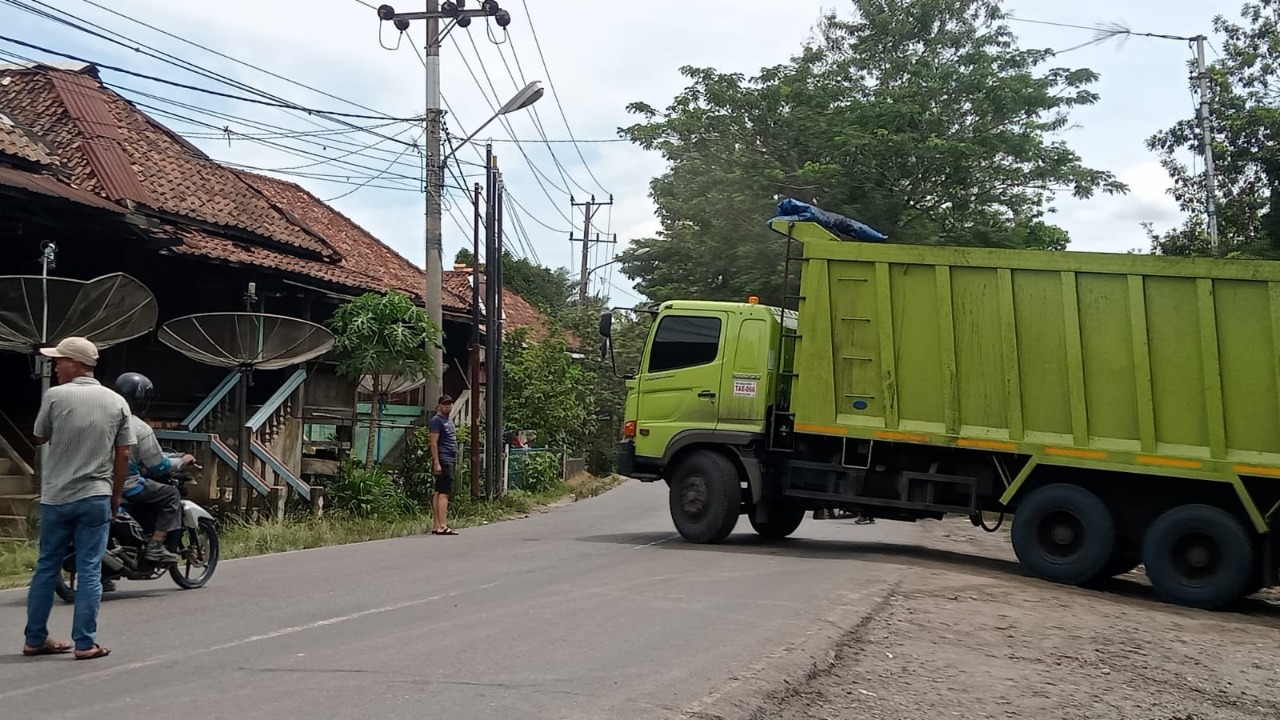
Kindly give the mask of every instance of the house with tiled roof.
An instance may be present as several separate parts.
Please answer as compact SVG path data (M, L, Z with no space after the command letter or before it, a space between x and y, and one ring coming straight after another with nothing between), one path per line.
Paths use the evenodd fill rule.
M424 272L354 222L296 184L222 165L103 84L93 66L73 65L0 66L0 246L9 260L0 261L0 275L38 275L41 247L48 241L57 246L56 275L87 280L110 272L126 272L153 291L160 309L160 322L192 313L250 310L325 322L340 303L368 291L399 290L422 302ZM272 414L258 431L268 457L254 458L258 483L277 487L276 465L304 476L302 426L319 423L333 425L347 442L356 423L355 384L337 376L331 357L307 364L303 381L294 369L255 373L249 403L256 408L271 404ZM215 398L227 371L195 365L150 336L104 350L98 374L108 380L125 371L141 371L154 379L158 392L149 419L176 437L197 429L231 442L227 397ZM445 390L458 394L466 391L465 365L472 324L470 282L465 273L448 273L443 291L446 352ZM16 391L0 394L0 439L29 424L40 395L37 382L15 382ZM514 293L506 293L508 328L526 324L541 333L540 315ZM6 379L31 376L31 357L0 352L0 371ZM199 408L205 412L200 428L187 427Z

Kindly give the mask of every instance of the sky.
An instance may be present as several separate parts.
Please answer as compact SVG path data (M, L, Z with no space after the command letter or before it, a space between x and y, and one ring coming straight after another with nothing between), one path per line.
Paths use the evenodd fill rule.
M844 0L727 0L634 2L587 0L499 0L513 18L506 32L478 20L468 29L454 29L441 51L442 93L450 110L445 120L455 141L472 133L527 81L540 80L548 91L532 110L518 111L481 130L476 141L492 141L508 191L510 249L548 266L578 268L582 216L569 200L614 200L595 215L595 232L616 234L618 245L595 247L592 289L622 303L639 299L630 281L609 264L615 251L658 230L647 184L665 169L662 157L618 140L617 130L638 120L625 107L638 100L663 108L686 84L680 66L706 66L747 75L786 60L801 47L823 10L849 11ZM422 23L401 35L362 0L221 0L214 4L154 0L0 0L0 34L97 62L239 96L246 93L146 55L163 52L309 109L395 118L421 117L425 101ZM177 88L103 69L103 80L216 159L257 168L304 186L421 266L425 256L421 157L411 143L419 139L421 126L376 119L348 119L367 131L322 135L350 129L323 118ZM1179 209L1167 193L1170 181L1144 139L1194 112L1185 66L1192 53L1185 42L1133 37L1126 43L1091 45L1062 53L1055 64L1090 68L1100 73L1099 104L1075 111L1064 138L1090 167L1111 171L1131 187L1129 195L1080 201L1059 197L1051 221L1070 232L1073 250L1120 252L1148 247L1140 222L1168 229L1180 221ZM1211 34L1214 14L1236 15L1237 3L1180 0L1076 0L1070 4L1014 0L1005 4L1020 21L1011 24L1024 47L1069 48L1091 40L1091 31L1045 24L1119 23L1134 31L1182 35ZM459 147L446 195L444 227L445 265L471 240L470 199L460 187L481 180L482 147ZM124 42L122 46L15 7L14 1L42 9ZM0 40L0 62L58 57ZM398 12L422 10L422 2L400 1Z

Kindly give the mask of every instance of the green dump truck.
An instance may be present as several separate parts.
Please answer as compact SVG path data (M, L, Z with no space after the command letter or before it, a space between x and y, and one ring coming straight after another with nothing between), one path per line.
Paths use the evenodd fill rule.
M840 508L879 518L910 521L962 513L984 528L989 518L1012 514L1012 545L1027 573L1052 582L1085 586L1143 565L1158 594L1171 603L1217 609L1277 581L1275 530L1280 502L1280 262L900 245L846 240L830 231L852 221L791 201L802 210L771 219L770 228L787 236L787 275L800 277L795 312L756 303L669 301L657 310L638 374L630 378L620 461L624 475L669 483L670 512L679 534L692 543L716 543L730 535L742 513L761 536L780 539L794 532L809 511ZM601 318L601 334L610 336L611 317Z

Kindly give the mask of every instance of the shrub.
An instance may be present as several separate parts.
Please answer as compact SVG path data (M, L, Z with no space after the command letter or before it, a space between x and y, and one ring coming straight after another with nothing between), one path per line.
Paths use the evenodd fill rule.
M524 459L522 487L525 491L534 494L546 492L554 488L561 480L562 469L559 454L551 452L530 451Z
M411 514L417 511L416 504L390 474L380 467L365 469L357 461L349 459L344 463L337 481L329 486L328 493L335 511L357 517L392 518Z

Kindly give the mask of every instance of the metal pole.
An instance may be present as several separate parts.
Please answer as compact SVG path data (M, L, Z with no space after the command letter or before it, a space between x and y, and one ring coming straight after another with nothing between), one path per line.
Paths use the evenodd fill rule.
M480 417L481 405L479 401L480 389L481 339L480 335L481 311L480 272L482 216L481 212L482 190L480 183L474 183L474 212L472 290L472 331L470 353L469 382L471 394L470 441L470 483L471 498L476 501L480 496L481 461L480 454Z
M430 321L443 331L442 304L442 198L443 190L440 141L441 137L440 50L439 19L434 15L439 12L438 0L426 0L426 12L427 44L425 49L426 85L425 139L426 145L425 187L426 203L426 283L424 300ZM430 347L433 373L426 378L425 389L428 403L433 403L440 396L445 368L442 348Z
M238 429L236 474L233 483L233 512L238 515L242 514L242 487L247 455L250 451L249 444L249 435L247 425L247 387L249 383L250 370L242 367L236 391L236 408Z
M595 196L593 195L590 202L584 205L583 232L583 238L578 298L580 303L586 303L589 287L589 265L591 241L590 235L593 206L595 202Z
M505 480L507 473L505 431L506 427L503 415L503 381L502 366L504 287L503 260L504 255L503 232L503 216L504 188L501 172L497 170L495 161L494 171L495 199L495 230L494 234L495 254L491 263L495 268L496 288L495 286L494 339L495 352L492 361L495 383L494 396L495 426L497 430L497 471L494 475L495 497L505 492Z
M497 419L496 407L500 402L496 390L497 324L495 320L497 304L495 297L497 285L496 273L497 265L494 261L497 255L494 233L495 227L495 173L496 159L492 151L492 144L487 144L486 149L486 216L485 221L486 255L486 293L485 313L486 319L485 348L485 443L486 495L492 499L495 485L493 480L498 464L495 449L500 442L501 429L495 425Z
M1219 244L1216 199L1216 177L1212 145L1212 134L1210 124L1209 87L1205 56L1206 36L1200 35L1195 38L1198 81L1200 97L1199 115L1204 153L1206 185L1206 209L1211 250L1216 256L1219 252Z

